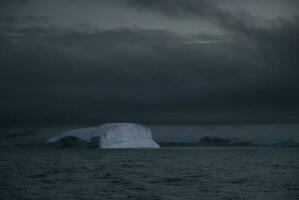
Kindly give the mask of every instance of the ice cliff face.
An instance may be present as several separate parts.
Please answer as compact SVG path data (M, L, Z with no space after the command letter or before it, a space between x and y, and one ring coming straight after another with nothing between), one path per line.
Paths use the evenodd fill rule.
M114 148L159 148L158 144L152 140L152 135L150 129L138 124L130 123L108 123L98 127L85 128L72 130L67 131L51 138L46 141L46 143L53 144L58 144L62 146L96 146L101 148L105 148L109 149Z

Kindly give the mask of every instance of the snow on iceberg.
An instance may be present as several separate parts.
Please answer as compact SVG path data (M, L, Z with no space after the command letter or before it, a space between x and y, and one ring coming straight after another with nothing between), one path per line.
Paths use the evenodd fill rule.
M94 127L78 129L70 130L62 133L47 140L46 143L51 144L57 144L61 146L95 146L106 149L121 148L159 148L159 145L153 141L151 131L150 129L141 125L132 123L108 123L102 125L99 127Z

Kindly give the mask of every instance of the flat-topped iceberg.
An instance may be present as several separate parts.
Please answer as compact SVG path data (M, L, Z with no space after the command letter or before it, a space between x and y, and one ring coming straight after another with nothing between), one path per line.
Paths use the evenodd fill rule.
M47 140L46 143L51 144L56 144L60 146L94 146L106 149L127 148L159 148L159 145L153 141L151 131L150 129L141 125L133 123L108 123L102 125L98 127L93 127L78 129L70 130L57 135Z

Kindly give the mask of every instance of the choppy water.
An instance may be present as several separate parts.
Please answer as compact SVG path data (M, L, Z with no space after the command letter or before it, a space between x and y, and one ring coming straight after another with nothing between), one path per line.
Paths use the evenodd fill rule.
M255 147L245 148L230 147L196 148L180 148L153 150L111 150L89 149L57 149L45 147L0 147L0 199L46 199L56 200L77 199L140 199L144 200L151 199L197 199L201 200L212 199L265 199L278 200L299 199L299 161L298 156L299 148L259 148Z

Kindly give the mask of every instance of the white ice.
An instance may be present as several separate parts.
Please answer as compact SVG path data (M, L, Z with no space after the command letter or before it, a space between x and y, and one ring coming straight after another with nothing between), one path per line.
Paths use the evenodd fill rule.
M102 125L99 127L94 127L78 129L70 130L62 133L47 140L46 143L58 143L63 139L69 136L77 138L82 140L88 143L96 141L97 146L108 149L113 148L159 148L159 145L153 141L151 131L150 129L141 125L133 123L108 123Z

